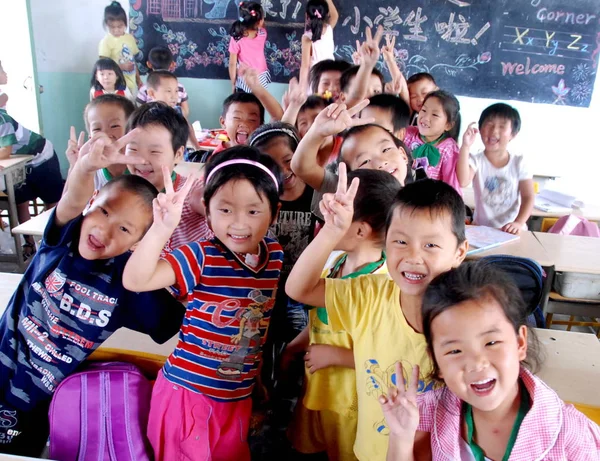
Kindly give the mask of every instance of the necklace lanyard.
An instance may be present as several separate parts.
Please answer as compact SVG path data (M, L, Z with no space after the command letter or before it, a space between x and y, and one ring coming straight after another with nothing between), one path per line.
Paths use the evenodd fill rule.
M340 278L344 279L351 278L355 278L364 275L371 274L381 267L385 262L385 252L382 252L381 258L377 261L369 263L360 268L356 271ZM344 254L336 263L327 278L336 278L347 258L347 254Z
M519 380L520 394L520 403L516 419L513 425L512 429L502 461L508 461L513 448L522 422L530 407L530 396L524 385ZM473 407L465 402L464 407L465 420L467 425L467 442L469 445L476 461L485 461L485 456L483 451L473 439L474 433Z

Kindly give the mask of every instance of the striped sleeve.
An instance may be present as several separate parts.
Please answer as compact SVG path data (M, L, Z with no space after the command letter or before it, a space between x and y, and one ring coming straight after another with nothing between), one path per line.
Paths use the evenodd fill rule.
M11 146L17 143L16 130L14 119L7 114L3 111L0 111L0 148Z
M174 287L180 294L191 293L200 281L204 260L204 252L202 246L197 242L193 242L181 246L165 256L164 260L168 262L174 270L176 277L176 282Z

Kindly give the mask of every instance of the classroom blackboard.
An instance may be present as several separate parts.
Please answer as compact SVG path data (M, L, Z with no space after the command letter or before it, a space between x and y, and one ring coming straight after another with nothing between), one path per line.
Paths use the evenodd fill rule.
M509 99L540 103L588 107L591 101L600 50L600 1L593 0L334 0L340 12L340 19L334 32L337 58L350 60L357 39L363 38L365 27L382 25L387 33L396 35L396 59L406 76L425 71L433 74L440 87L459 95L497 99ZM167 45L176 57L176 74L181 77L212 78L228 79L228 29L237 16L238 0L131 0L130 28L145 56L152 46ZM266 12L268 41L265 52L273 81L286 82L299 71L305 0L265 0L261 3ZM383 61L379 63L381 71L388 73Z

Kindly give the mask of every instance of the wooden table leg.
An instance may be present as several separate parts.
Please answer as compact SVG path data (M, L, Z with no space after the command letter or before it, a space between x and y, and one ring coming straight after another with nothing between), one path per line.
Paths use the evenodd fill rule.
M17 171L11 171L5 175L6 181L6 191L8 198L8 210L10 225L13 226L20 221L18 219L17 207L14 188L14 175ZM15 254L17 259L16 264L23 273L27 265L24 260L23 253L23 249L21 243L21 236L13 234L13 238L15 243Z

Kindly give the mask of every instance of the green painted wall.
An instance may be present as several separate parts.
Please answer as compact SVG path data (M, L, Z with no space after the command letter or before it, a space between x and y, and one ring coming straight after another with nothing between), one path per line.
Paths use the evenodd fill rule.
M83 111L89 100L89 91L90 75L81 73L40 72L38 76L39 84L43 86L44 90L40 96L41 116L44 136L53 143L61 161L62 170L64 175L69 167L64 154L66 150L70 127L75 126L78 132L85 129L83 118ZM218 127L222 101L226 98L230 89L230 82L225 80L185 79L181 79L189 95L191 121L199 120L202 126L206 128L213 128ZM280 101L287 85L273 83L269 88L273 95Z

